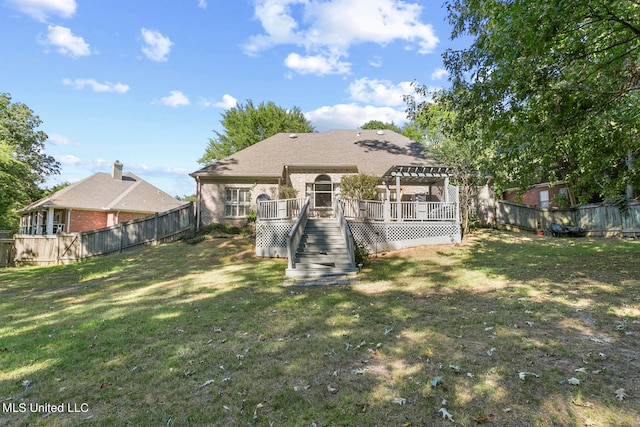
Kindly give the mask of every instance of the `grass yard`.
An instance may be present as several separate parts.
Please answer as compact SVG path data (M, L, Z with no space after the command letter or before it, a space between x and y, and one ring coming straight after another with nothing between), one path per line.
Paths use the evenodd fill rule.
M615 239L564 239L482 230L462 245L416 248L377 256L352 285L309 287L283 286L285 261L255 259L250 237L210 238L194 246L179 242L66 266L0 270L0 425L199 426L203 425L308 426L578 426L640 425L640 242Z

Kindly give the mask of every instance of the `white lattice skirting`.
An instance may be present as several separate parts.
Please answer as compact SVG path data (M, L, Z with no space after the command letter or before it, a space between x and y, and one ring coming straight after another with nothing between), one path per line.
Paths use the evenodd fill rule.
M262 221L258 220L256 223L256 255L262 257L287 258L286 237L294 224L294 220L272 220Z
M355 221L347 221L355 241L365 246L371 253L387 250L392 250L417 246L458 243L461 241L460 227L457 223L427 222L414 223L404 222L392 222L388 223L372 221ZM256 225L256 255L263 257L287 257L286 242L286 236L293 226L294 220L270 220L268 221L258 221Z
M350 229L356 241L367 247L370 252L375 252L412 247L416 246L458 243L461 241L460 226L454 223L431 223L425 222L417 223L395 222L388 223L364 221L348 221Z

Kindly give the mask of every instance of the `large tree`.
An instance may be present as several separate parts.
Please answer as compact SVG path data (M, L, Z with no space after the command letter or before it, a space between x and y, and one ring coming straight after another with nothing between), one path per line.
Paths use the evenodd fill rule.
M629 198L640 186L640 174L636 159L640 154L640 138L638 124L640 113L640 3L632 0L550 1L528 0L450 0L447 4L454 37L472 36L472 44L468 49L446 52L445 64L451 75L453 89L449 94L454 103L459 124L478 122L482 131L481 141L492 153L492 171L498 185L525 185L542 180L567 180L584 200L594 194L611 199L626 193Z
M483 164L487 157L486 151L479 139L481 133L476 122L468 122L463 126L458 126L457 115L453 107L450 94L442 90L430 91L427 87L413 82L414 94L405 95L404 99L407 104L407 114L413 126L421 135L419 139L425 146L426 154L435 158L440 162L450 167L452 172L452 183L458 186L461 217L461 229L463 236L468 236L471 218L480 187L487 183L487 175L482 172Z
M279 107L274 102L263 103L255 107L252 101L248 100L246 105L239 104L223 113L221 123L224 129L222 133L215 131L215 138L210 138L205 153L198 161L202 164L207 164L223 158L263 140L280 132L305 133L314 131L313 127L298 107L289 110Z
M9 94L0 94L0 229L15 229L19 221L14 210L40 198L43 192L40 186L48 176L59 173L59 163L52 157L44 154L44 144L48 136L42 131L37 129L41 123L40 119L25 104L12 102Z

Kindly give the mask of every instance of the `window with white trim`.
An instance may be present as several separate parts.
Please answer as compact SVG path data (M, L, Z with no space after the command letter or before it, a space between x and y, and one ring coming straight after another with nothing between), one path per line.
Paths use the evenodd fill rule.
M549 191L547 190L543 190L539 192L539 207L542 208L549 208L550 204L549 203Z
M241 218L246 217L250 207L250 190L247 188L225 188L225 217L234 218Z

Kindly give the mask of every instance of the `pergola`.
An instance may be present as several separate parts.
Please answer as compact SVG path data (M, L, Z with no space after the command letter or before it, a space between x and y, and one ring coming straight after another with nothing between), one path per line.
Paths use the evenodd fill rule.
M381 177L384 183L395 180L396 194L396 200L399 201L401 196L401 181L408 182L413 184L434 185L443 182L445 202L449 202L449 179L451 175L451 169L446 166L416 166L394 165Z

